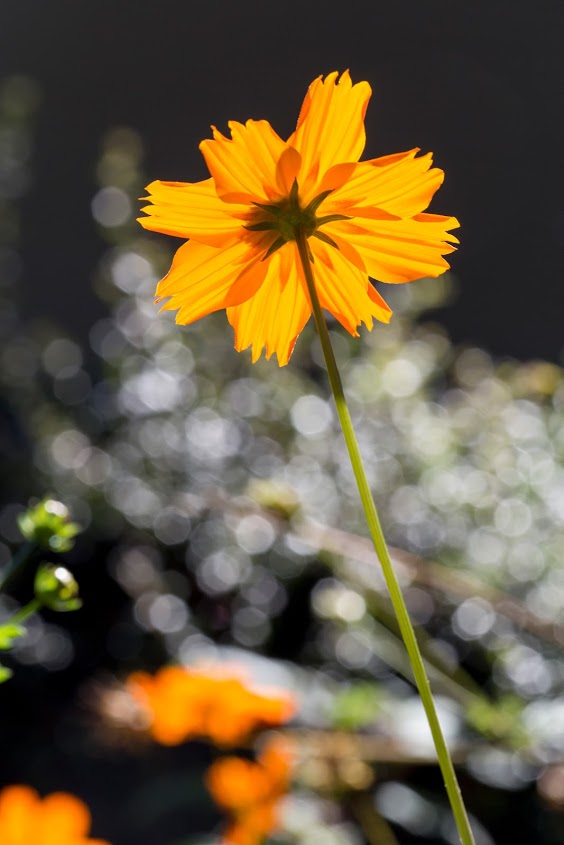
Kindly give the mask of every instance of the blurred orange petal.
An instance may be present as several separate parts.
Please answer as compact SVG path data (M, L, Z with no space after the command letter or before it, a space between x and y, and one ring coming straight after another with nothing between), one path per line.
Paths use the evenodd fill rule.
M0 791L0 845L110 845L105 841L88 838L91 822L91 817L87 806L79 799L71 794L60 792L51 794L42 799L34 789L26 786L9 786Z
M130 693L148 714L151 736L158 742L165 745L175 745L196 737L207 738L219 745L235 745L246 740L250 734L260 728L279 726L291 718L295 710L295 702L291 696L284 694L268 696L260 695L246 687L239 678L224 676L210 670L210 675L178 666L169 666L160 670L154 675L142 672L136 672L129 676L126 684Z
M215 801L232 816L233 820L224 833L223 842L229 845L257 845L278 826L277 803L289 788L293 754L291 744L283 737L274 737L267 742L255 762L236 757L227 757L219 760L212 765L206 774L206 784Z

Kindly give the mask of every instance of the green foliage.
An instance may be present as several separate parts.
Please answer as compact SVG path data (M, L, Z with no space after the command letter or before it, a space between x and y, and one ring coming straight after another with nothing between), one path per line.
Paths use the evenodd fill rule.
M477 700L471 703L466 712L466 717L470 725L484 736L491 740L503 741L518 748L528 744L528 736L522 718L524 703L514 695L506 695L496 702L492 702L485 699Z
M19 528L26 539L35 543L42 548L61 553L69 551L74 546L74 538L81 530L79 525L71 521L69 512L65 505L55 499L45 498L19 516L18 521Z
M373 723L378 716L383 700L383 694L380 686L366 682L352 685L337 694L333 702L331 718L333 725L336 729L352 731L365 727Z

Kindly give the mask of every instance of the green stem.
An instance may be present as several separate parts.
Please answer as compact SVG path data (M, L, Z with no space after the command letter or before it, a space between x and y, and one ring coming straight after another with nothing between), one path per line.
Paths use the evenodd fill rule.
M39 599L35 598L14 614L5 624L20 624L41 609L42 603Z
M475 845L473 836L448 748L441 729L429 682L414 631L395 571L393 567L363 464L333 351L328 330L318 297L308 252L306 233L296 228L295 233L297 245L331 385L337 410L371 537L383 571L384 576L410 662L415 680L426 714L434 742L442 774L462 845Z

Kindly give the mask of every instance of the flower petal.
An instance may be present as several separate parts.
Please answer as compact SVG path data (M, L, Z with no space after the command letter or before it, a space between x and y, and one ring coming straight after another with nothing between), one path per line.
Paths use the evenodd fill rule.
M298 336L312 313L301 272L298 268L298 258L295 244L289 242L271 257L269 264L268 273L262 285L251 299L227 311L229 321L235 330L235 347L239 352L252 346L252 359L253 363L259 358L265 346L267 359L275 352L280 366L287 364Z
M164 311L179 309L176 319L177 323L188 324L212 312L241 303L253 296L261 284L267 271L266 262L261 261L262 252L244 242L238 242L228 248L219 249L189 240L178 249L169 272L158 284L156 294L158 300L170 296L170 300L163 306Z
M450 267L442 256L456 250L452 243L458 243L457 238L449 233L450 229L457 228L459 224L456 218L424 213L409 219L383 220L359 219L352 221L339 221L328 224L325 228L328 233L347 240L357 251L363 259L369 276L380 281L390 283L402 283L426 276L437 277Z
M417 148L407 152L379 158L357 164L353 172L346 183L336 189L327 199L323 207L323 214L341 213L356 217L379 217L381 210L399 217L413 217L427 208L435 192L443 182L444 172L437 168L431 168L432 160L431 153L416 158Z
M31 842L35 840L36 824L36 813L41 800L35 790L29 787L17 785L4 788L0 793L0 839L8 845L22 845L27 841Z
M299 182L305 193L309 188L307 182L322 178L325 172L335 164L358 161L365 145L364 117L372 89L366 81L353 85L348 71L344 71L339 80L337 72L330 73L324 80L320 76L311 84L305 98L296 129L288 142L300 152L303 160Z
M336 249L314 239L310 239L310 244L315 260L313 267L314 278L321 306L328 311L354 336L358 336L357 327L364 322L368 329L372 329L373 317L382 322L389 322L392 313L390 308L372 287L365 272L352 264Z
M214 182L212 178L196 183L169 182L155 181L146 187L151 204L142 209L149 217L139 218L138 222L146 229L197 241L212 246L228 246L236 241L241 232L241 226L249 207L245 205L227 204L217 196ZM234 217L240 213L240 218Z
M276 165L287 146L266 120L248 120L245 125L232 121L228 124L231 131L232 139L227 138L212 126L214 139L201 141L200 148L214 181L217 193L225 202L236 203L264 202L280 196L276 181Z
M83 837L86 837L90 829L91 819L89 810L81 800L72 795L65 793L53 793L44 798L38 811L38 816L41 820L42 836L40 840L41 845L57 845L68 842L81 842Z

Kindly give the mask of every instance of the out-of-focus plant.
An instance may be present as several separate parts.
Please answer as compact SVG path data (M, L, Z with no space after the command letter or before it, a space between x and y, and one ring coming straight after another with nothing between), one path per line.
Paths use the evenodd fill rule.
M0 625L0 650L9 650L27 631L23 623L44 607L60 613L80 609L82 602L78 596L79 588L72 574L63 565L44 562L35 564L36 553L43 550L62 553L70 550L74 543L74 538L81 530L79 525L71 521L68 509L60 502L51 498L45 498L19 514L17 520L20 531L26 539L7 564L0 580L0 592L5 592L31 565L37 565L33 583L33 598ZM12 676L12 670L0 665L0 683Z
M44 843L55 842L59 845L110 845L106 841L90 838L91 816L88 808L84 802L75 796L64 792L53 793L42 798L31 786L13 785L0 790L0 841L5 845L21 845L25 843L40 845Z

